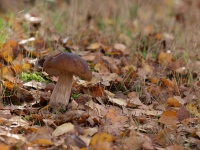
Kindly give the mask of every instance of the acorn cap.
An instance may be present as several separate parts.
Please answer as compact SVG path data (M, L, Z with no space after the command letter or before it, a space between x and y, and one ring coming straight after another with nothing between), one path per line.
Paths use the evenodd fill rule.
M71 53L63 52L64 53L60 53L54 56L49 56L45 61L43 65L43 67L44 71L51 75L58 76L62 73L70 74L79 76L79 77L84 79L88 81L90 81L92 78L92 73L86 61L77 55Z

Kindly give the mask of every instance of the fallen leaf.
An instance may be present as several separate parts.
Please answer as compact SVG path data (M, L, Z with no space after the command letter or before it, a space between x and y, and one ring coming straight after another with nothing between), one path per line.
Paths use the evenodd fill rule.
M193 102L191 102L187 104L186 107L187 111L194 115L198 115L198 111L195 103Z
M45 89L46 85L46 84L42 82L38 82L33 80L34 81L30 81L23 84L23 86L28 87L33 87L37 89Z
M74 130L74 125L70 123L64 123L66 124L61 124L63 125L59 126L53 131L52 136L59 136L72 131Z
M87 47L86 48L86 49L91 50L97 50L101 48L102 48L103 45L100 43L93 43Z
M48 139L36 139L31 142L33 144L46 145L53 145L55 143L53 143Z
M100 132L100 133L95 134L92 138L90 142L91 147L92 146L95 145L100 142L104 143L105 142L113 142L114 141L114 137L113 136L109 134L104 132Z
M119 112L122 110L119 111L118 109L110 108L109 109L106 116L107 121L109 121L113 126L116 122L117 124L119 122L122 126L128 119L125 115L121 115L123 114Z
M125 99L119 98L115 98L109 97L109 101L113 103L117 104L121 106L126 106L127 105L127 101Z
M96 133L98 132L98 128L97 127L91 128L90 127L85 129L84 128L83 135L86 136L92 136Z
M14 83L13 83L9 81L4 81L3 83L4 87L10 90L12 90L14 87Z
M0 144L0 149L3 150L10 150L10 147L5 144Z
M173 97L169 97L165 103L167 106L172 107L180 107L181 105L178 101L178 100Z
M107 114L107 110L104 106L97 104L99 103L94 103L91 99L90 101L88 101L85 105L89 107L93 110L96 110L97 112L99 117L103 117Z
M109 69L108 68L105 64L105 63L100 62L102 63L97 63L94 67L94 69L100 73L110 73Z
M158 63L161 64L166 64L172 61L172 57L173 58L171 54L163 52L160 52L158 56Z
M177 117L179 121L181 121L185 119L190 118L190 114L186 108L185 107L181 107L177 112Z
M166 125L175 125L177 122L177 115L175 111L167 111L163 112L158 121L161 123L165 124Z

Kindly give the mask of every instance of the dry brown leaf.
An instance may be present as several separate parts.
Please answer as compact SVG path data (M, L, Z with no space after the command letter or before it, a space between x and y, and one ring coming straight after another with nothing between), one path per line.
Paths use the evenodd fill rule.
M90 88L89 87L90 94L94 97L102 97L104 94L104 88L100 86L94 86Z
M128 121L128 117L122 114L122 110L116 109L111 107L110 109L109 107L109 109L106 116L106 124L110 125L109 126L111 125L110 129L109 128L106 130L112 130L112 129L118 130L116 129L115 129L115 125L118 127L116 128L122 127L126 124L124 123Z
M94 67L94 69L100 73L110 73L110 72L108 68L105 63L104 63L100 62L102 63L97 63Z
M171 90L174 90L176 86L174 82L168 79L162 78L161 80L163 84Z
M129 55L130 53L127 49L125 45L121 43L115 43L114 45L114 49L121 51L123 54L124 55Z
M184 148L180 145L171 145L164 148L167 150L184 150Z
M178 101L178 100L173 97L169 97L165 103L167 106L172 107L180 107L181 105Z
M155 141L159 144L164 147L167 145L168 145L168 141L170 138L171 133L172 133L175 131L169 128L165 128L165 129L159 131L155 139Z
M126 106L127 104L127 100L120 98L115 98L109 97L109 101L113 103L117 104L121 106Z
M91 99L90 101L88 101L85 105L92 109L92 110L96 111L99 117L103 117L107 114L107 110L104 106L97 104L99 103L94 103Z
M155 149L153 145L152 141L149 137L144 134L137 132L133 130L130 132L130 136L127 138L123 138L122 141L128 149L146 149L153 150Z
M133 98L129 100L128 99L127 106L127 107L134 108L140 106L144 106L144 104L140 101L139 97L134 97L136 98Z
M177 115L175 111L167 111L163 112L164 113L160 116L159 121L159 122L164 124L167 125L175 125L177 122Z
M190 118L190 114L185 107L181 107L177 112L177 117L179 121L181 121L185 119Z

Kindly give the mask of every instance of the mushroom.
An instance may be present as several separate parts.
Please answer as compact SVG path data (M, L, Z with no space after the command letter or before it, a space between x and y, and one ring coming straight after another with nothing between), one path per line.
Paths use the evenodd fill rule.
M48 84L47 84L45 88L45 92L49 92L49 90L51 94L55 86L55 84L54 83L50 83Z
M86 61L77 55L70 53L64 52L58 54L54 56L49 56L45 61L43 65L43 67L44 71L51 75L58 76L59 76L59 78L50 98L49 106L56 110L61 108L62 109L66 108L66 107L69 102L69 98L71 93L71 89L72 85L73 75L76 75L88 81L92 80L92 73Z

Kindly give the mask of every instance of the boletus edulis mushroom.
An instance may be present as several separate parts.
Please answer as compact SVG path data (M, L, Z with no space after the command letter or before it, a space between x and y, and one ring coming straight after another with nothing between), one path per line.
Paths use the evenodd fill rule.
M61 109L65 109L69 101L70 96L71 92L72 83L73 79L73 75L76 75L85 80L90 81L92 78L92 73L86 61L77 55L70 53L65 52L52 56L48 56L43 65L43 70L49 74L55 76L59 76L58 82L57 83L51 95L50 99L49 106L56 110Z

